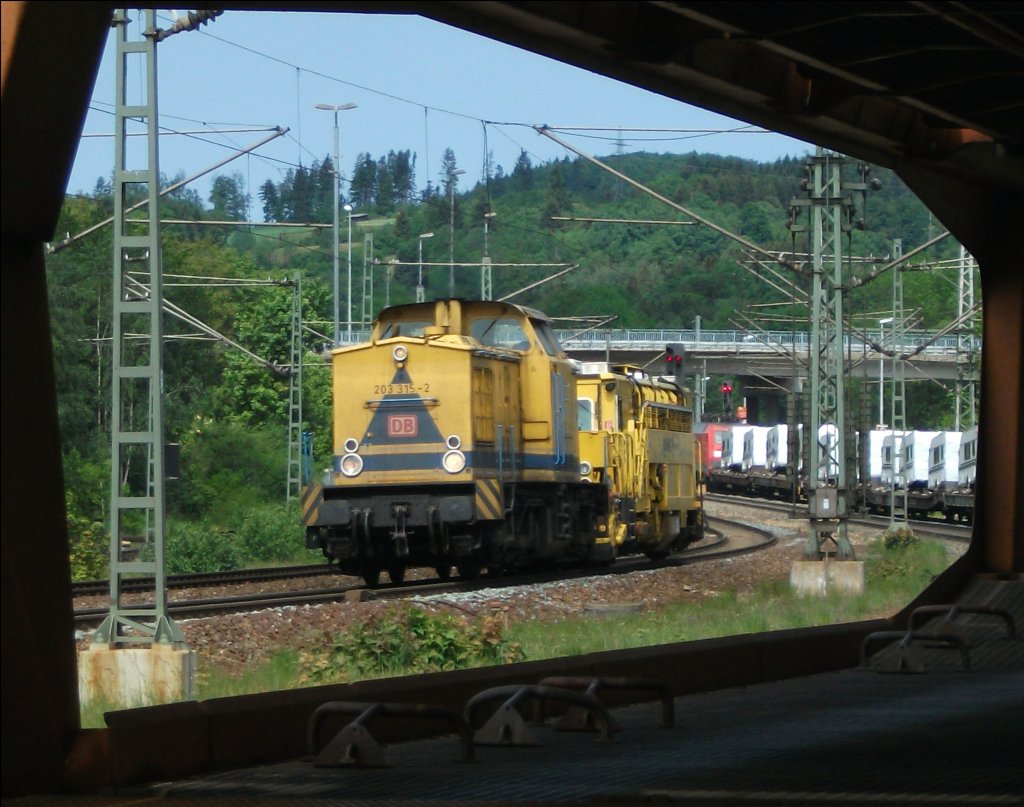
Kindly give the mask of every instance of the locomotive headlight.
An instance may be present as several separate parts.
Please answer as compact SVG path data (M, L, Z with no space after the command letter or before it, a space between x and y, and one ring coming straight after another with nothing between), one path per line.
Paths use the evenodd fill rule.
M461 451L455 450L451 450L444 454L442 461L443 466L446 471L453 474L461 472L466 466L466 457Z
M446 444L449 449L454 450L458 450L461 446L461 438L457 435L450 435L446 440Z
M342 458L340 467L342 474L348 477L354 477L361 473L363 466L363 459L358 455L353 453L349 453Z
M580 466L580 472L581 476L589 476L593 470L592 466L589 462L585 461L581 461Z
M346 453L354 453L358 450L359 444L357 438L351 437L345 440L343 444L344 449Z
M408 357L408 348L404 345L396 345L392 351L392 356L395 361L399 363L405 362Z

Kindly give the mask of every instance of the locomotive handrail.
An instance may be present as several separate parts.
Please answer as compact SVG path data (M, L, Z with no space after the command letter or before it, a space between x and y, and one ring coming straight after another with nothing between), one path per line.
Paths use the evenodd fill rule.
M367 400L364 405L364 408L376 409L397 406L406 406L410 404L420 404L426 406L435 406L439 404L439 399L432 397L427 398L421 397L410 397L408 398L376 399Z

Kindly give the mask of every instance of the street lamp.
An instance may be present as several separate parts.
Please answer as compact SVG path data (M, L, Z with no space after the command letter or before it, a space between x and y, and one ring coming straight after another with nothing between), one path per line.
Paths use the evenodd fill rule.
M423 284L423 241L434 236L434 232L429 232L418 235L418 242L419 267L418 282L416 292L416 302L420 303L425 301L425 292Z
M884 412L884 352L880 349L879 366L879 418L878 422L880 427L885 425ZM884 349L884 325L894 322L894 317L887 317L879 320L880 332L880 347Z
M338 163L340 158L340 138L338 120L338 112L356 108L356 103L349 103L338 105L319 103L314 108L321 110L334 112L334 137L333 172L334 176L333 205L333 322L334 346L338 345L340 340L339 307L339 210L340 186L340 172Z
M454 169L449 172L450 221L450 266L449 289L449 298L454 297L454 190L457 176L462 175L466 173L464 169Z

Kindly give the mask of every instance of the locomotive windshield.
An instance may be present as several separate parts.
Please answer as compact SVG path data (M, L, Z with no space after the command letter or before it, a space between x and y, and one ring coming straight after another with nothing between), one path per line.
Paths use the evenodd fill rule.
M558 357L563 353L562 348L549 322L532 318L531 322L540 339L546 353L552 357Z
M400 336L407 336L420 337L424 336L425 328L433 324L431 321L413 320L408 321L394 321L384 324L379 339L385 339Z
M488 317L472 320L470 334L482 344L486 346L508 348L518 350L527 350L530 346L527 336L523 329L521 321L513 317Z

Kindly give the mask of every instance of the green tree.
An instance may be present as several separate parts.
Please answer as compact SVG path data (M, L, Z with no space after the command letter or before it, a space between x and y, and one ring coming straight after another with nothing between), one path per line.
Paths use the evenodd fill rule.
M519 192L525 192L531 190L533 186L534 170L529 156L525 149L520 152L511 176L514 189Z
M250 198L244 191L245 181L243 176L239 172L229 175L218 175L213 181L209 200L212 208L210 214L212 218L236 221L246 221L248 217Z
M262 202L264 219L269 222L279 221L282 217L282 204L278 186L274 184L272 180L268 179L263 184L260 189L259 195Z

